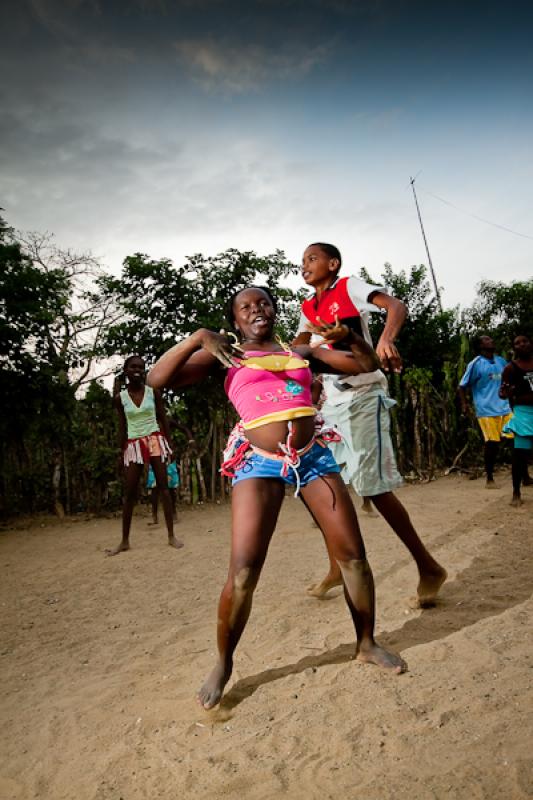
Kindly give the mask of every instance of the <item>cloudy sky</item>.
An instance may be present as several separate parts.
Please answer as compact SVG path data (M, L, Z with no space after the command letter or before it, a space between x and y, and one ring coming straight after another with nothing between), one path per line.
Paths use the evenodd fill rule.
M236 2L213 0L10 0L2 4L9 29L0 53L0 134L1 204L8 222L17 228L54 232L59 245L91 250L115 273L126 255L139 251L179 262L196 251L211 255L232 246L265 254L279 248L297 263L306 244L318 240L335 242L343 252L346 271L356 272L363 264L376 277L387 260L396 271L427 260L408 178L414 175L431 253L446 306L470 304L481 278L508 281L533 277L533 87L532 6L530 2L379 0L267 0Z

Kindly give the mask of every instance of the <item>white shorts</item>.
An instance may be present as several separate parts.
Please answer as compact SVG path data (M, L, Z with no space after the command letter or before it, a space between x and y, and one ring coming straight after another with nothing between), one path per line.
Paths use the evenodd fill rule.
M355 395L347 391L346 402L340 405L324 404L320 411L327 423L335 425L343 437L341 442L328 444L337 462L342 467L342 477L346 483L351 483L357 494L363 497L370 497L390 492L402 485L403 480L397 469L390 433L390 416L389 409L396 404L381 388L377 387L363 394Z

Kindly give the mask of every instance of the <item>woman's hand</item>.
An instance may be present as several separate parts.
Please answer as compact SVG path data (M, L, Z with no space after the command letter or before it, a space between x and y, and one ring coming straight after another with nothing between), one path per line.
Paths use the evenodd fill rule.
M204 328L200 333L200 339L201 347L215 357L226 367L238 367L240 364L240 358L244 355L244 351L238 344L236 339L232 342L229 335L222 329L218 334Z

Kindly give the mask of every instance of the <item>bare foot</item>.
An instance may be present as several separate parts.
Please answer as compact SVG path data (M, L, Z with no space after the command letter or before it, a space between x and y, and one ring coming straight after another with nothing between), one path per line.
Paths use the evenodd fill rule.
M106 549L105 552L107 556L114 556L122 552L128 551L131 548L128 542L121 541L121 542L116 548L110 549Z
M513 495L510 505L514 507L519 507L523 505L523 501L520 495Z
M379 515L375 511L373 506L370 500L364 497L361 507L361 511L365 512L369 516L377 517Z
M168 542L169 546L179 549L183 547L184 543L172 536L173 537L169 537Z
M212 708L220 702L224 688L230 678L232 670L232 666L225 668L223 664L219 662L213 669L197 694L197 698L199 703L204 709L208 710Z
M432 573L427 573L420 577L419 583L417 589L417 597L416 599L418 607L423 608L429 606L434 605L436 600L437 595L441 587L447 578L447 571L440 566L438 570Z
M158 520L151 520L153 521L148 521L147 524L149 526L156 526L159 524Z
M356 656L356 660L366 663L371 663L386 669L390 669L397 674L401 674L407 670L407 663L398 655L386 650L375 642L371 644L359 647Z
M306 590L306 593L311 596L320 598L326 595L328 591L336 586L342 586L342 578L340 574L333 576L329 574L319 583L309 585Z
M485 485L487 489L497 489L499 488L493 479L487 479L486 484L487 485Z

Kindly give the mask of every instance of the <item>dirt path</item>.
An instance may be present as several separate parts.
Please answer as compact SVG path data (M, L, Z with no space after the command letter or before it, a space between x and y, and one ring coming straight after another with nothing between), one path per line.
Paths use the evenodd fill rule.
M213 661L217 598L225 577L228 555L229 507L215 506L183 511L178 529L187 546L176 552L166 546L164 528L150 529L144 516L135 517L131 552L105 559L104 549L120 540L120 520L90 520L4 531L0 535L2 625L0 702L2 711L0 800L136 800L140 798L270 800L274 798L362 798L366 800L533 799L533 660L531 612L533 608L533 489L525 489L522 509L508 508L510 485L497 492L485 491L483 483L450 476L425 486L407 486L399 492L423 538L451 574L437 608L414 612L407 601L416 587L416 571L405 550L378 516L360 518L378 593L378 630L382 641L402 652L411 669L399 678L353 662L353 629L339 588L322 601L306 597L305 587L325 571L326 559L319 532L311 526L302 505L288 496L255 599L251 619L237 653L235 674L220 708L207 714L198 707L193 696Z

